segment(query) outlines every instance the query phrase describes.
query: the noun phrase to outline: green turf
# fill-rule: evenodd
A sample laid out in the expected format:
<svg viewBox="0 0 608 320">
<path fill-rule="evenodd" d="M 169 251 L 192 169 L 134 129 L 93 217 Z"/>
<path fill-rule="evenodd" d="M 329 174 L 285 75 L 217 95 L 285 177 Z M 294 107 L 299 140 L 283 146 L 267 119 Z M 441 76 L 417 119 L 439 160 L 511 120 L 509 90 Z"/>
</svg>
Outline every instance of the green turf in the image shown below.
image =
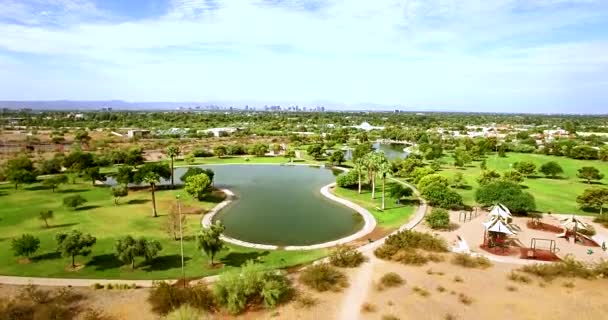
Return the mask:
<svg viewBox="0 0 608 320">
<path fill-rule="evenodd" d="M 360 195 L 356 189 L 349 189 L 338 187 L 334 188 L 334 193 L 341 197 L 355 202 L 369 211 L 374 215 L 379 227 L 390 229 L 398 227 L 406 223 L 414 211 L 417 204 L 416 200 L 408 199 L 402 200 L 400 205 L 396 205 L 396 199 L 389 197 L 387 192 L 385 202 L 385 210 L 383 211 L 378 210 L 377 208 L 381 208 L 381 187 L 379 184 L 376 189 L 376 199 L 371 199 L 371 188 L 362 190 Z M 389 188 L 389 183 L 387 183 L 387 191 Z"/>
<path fill-rule="evenodd" d="M 599 184 L 590 185 L 576 177 L 577 170 L 584 166 L 593 166 L 608 176 L 608 162 L 592 160 L 578 160 L 562 157 L 533 154 L 508 153 L 507 157 L 503 158 L 492 155 L 486 158 L 487 169 L 494 169 L 502 173 L 509 170 L 514 162 L 521 161 L 529 161 L 535 163 L 537 167 L 536 176 L 525 180 L 522 184 L 535 198 L 538 212 L 591 214 L 580 209 L 576 202 L 576 197 L 586 189 Z M 443 166 L 439 173 L 448 177 L 452 176 L 457 172 L 462 172 L 470 188 L 469 190 L 458 190 L 462 195 L 465 203 L 471 205 L 475 204 L 474 198 L 475 190 L 479 186 L 476 179 L 480 174 L 479 162 L 474 162 L 466 168 L 458 168 L 453 166 L 453 158 L 446 156 L 443 160 L 449 164 Z M 540 166 L 549 161 L 556 161 L 565 170 L 560 179 L 548 179 L 538 172 Z M 608 183 L 606 176 L 600 183 L 604 184 Z"/>
<path fill-rule="evenodd" d="M 146 190 L 131 192 L 128 197 L 121 199 L 119 206 L 114 205 L 109 188 L 105 187 L 92 187 L 89 183 L 62 185 L 60 189 L 54 193 L 38 184 L 26 186 L 15 191 L 10 184 L 0 184 L 0 258 L 3 262 L 0 266 L 0 274 L 5 275 L 48 277 L 123 279 L 167 279 L 180 277 L 180 253 L 179 241 L 174 241 L 162 229 L 169 208 L 173 205 L 176 193 L 184 194 L 182 190 L 166 190 L 157 192 L 157 204 L 160 217 L 153 218 L 151 212 L 150 193 Z M 258 259 L 267 268 L 281 268 L 311 261 L 324 256 L 328 251 L 320 250 L 299 252 L 287 251 L 262 251 L 230 245 L 228 250 L 223 251 L 218 257 L 226 267 L 213 269 L 208 267 L 208 258 L 197 249 L 193 240 L 183 242 L 186 261 L 186 276 L 197 277 L 215 274 L 225 270 L 239 266 L 249 259 Z M 159 240 L 164 248 L 150 265 L 141 265 L 134 272 L 115 259 L 113 246 L 117 238 L 127 235 Z M 97 236 L 97 243 L 88 257 L 77 257 L 75 261 L 86 266 L 78 271 L 66 271 L 65 267 L 69 264 L 69 258 L 61 257 L 55 252 L 56 244 L 54 237 L 57 232 L 78 229 Z M 29 264 L 19 264 L 11 249 L 11 239 L 25 233 L 37 235 L 41 241 L 41 247 Z M 62 198 L 71 194 L 79 194 L 89 201 L 79 210 L 68 210 L 62 206 Z M 182 198 L 185 211 L 191 206 L 197 206 L 209 209 L 219 200 L 198 202 L 183 194 Z M 186 235 L 193 236 L 200 228 L 201 215 L 189 215 Z M 38 215 L 41 210 L 54 210 L 55 218 L 50 221 L 51 228 L 43 227 L 44 223 L 38 220 Z"/>
</svg>

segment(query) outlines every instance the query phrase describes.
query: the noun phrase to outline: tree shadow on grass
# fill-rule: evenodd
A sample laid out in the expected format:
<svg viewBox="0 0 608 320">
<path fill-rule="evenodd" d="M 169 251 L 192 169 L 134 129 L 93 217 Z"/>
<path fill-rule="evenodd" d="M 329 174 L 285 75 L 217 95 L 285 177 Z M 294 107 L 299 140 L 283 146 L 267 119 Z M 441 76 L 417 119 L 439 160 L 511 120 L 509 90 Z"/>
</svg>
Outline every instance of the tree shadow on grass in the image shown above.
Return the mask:
<svg viewBox="0 0 608 320">
<path fill-rule="evenodd" d="M 38 186 L 32 186 L 24 188 L 26 190 L 30 191 L 34 191 L 47 190 L 51 188 L 46 186 L 40 185 L 36 185 Z"/>
<path fill-rule="evenodd" d="M 420 200 L 418 199 L 401 199 L 398 207 L 396 208 L 400 208 L 404 206 L 419 206 L 420 204 Z"/>
<path fill-rule="evenodd" d="M 147 203 L 151 201 L 150 199 L 133 199 L 128 201 L 125 203 L 129 205 L 138 204 L 143 204 Z"/>
<path fill-rule="evenodd" d="M 226 266 L 230 266 L 239 267 L 246 263 L 247 261 L 252 260 L 256 260 L 260 258 L 269 254 L 269 251 L 265 251 L 261 252 L 232 252 L 221 258 L 220 261 Z"/>
<path fill-rule="evenodd" d="M 214 203 L 218 203 L 222 202 L 225 198 L 225 195 L 222 193 L 212 192 L 203 197 L 201 200 L 202 201 Z"/>
<path fill-rule="evenodd" d="M 65 224 L 50 225 L 47 227 L 45 226 L 41 229 L 52 229 L 59 228 L 68 227 L 80 224 L 78 223 L 63 223 Z"/>
<path fill-rule="evenodd" d="M 585 183 L 587 185 L 604 185 L 604 183 L 600 181 L 592 181 L 589 183 L 585 180 L 580 180 L 580 181 Z"/>
<path fill-rule="evenodd" d="M 114 254 L 103 254 L 101 255 L 93 256 L 91 260 L 87 264 L 87 266 L 91 266 L 95 268 L 95 270 L 100 271 L 105 271 L 105 270 L 117 268 L 125 264 L 117 258 Z"/>
<path fill-rule="evenodd" d="M 76 208 L 74 211 L 83 211 L 90 210 L 102 207 L 98 205 L 87 205 L 89 206 L 84 206 Z"/>
<path fill-rule="evenodd" d="M 181 256 L 177 254 L 169 255 L 157 257 L 153 259 L 145 266 L 144 266 L 143 270 L 148 271 L 163 271 L 175 268 L 181 267 Z M 184 256 L 184 264 L 192 258 Z"/>
<path fill-rule="evenodd" d="M 89 191 L 86 189 L 75 189 L 71 188 L 69 189 L 62 189 L 56 190 L 56 193 L 62 193 L 60 194 L 71 193 L 79 193 Z"/>
<path fill-rule="evenodd" d="M 59 252 L 46 252 L 48 253 L 41 254 L 31 258 L 31 260 L 37 262 L 35 261 L 50 260 L 57 259 L 61 258 L 61 253 Z"/>
</svg>

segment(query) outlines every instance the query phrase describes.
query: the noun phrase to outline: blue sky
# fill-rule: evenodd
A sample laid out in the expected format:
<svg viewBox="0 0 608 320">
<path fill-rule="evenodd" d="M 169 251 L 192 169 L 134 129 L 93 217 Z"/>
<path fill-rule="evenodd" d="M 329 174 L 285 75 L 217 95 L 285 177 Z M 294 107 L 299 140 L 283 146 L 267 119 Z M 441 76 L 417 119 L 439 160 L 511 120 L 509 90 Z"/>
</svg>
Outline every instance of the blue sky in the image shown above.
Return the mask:
<svg viewBox="0 0 608 320">
<path fill-rule="evenodd" d="M 608 113 L 608 1 L 600 0 L 214 0 L 0 0 L 0 100 L 44 100 L 57 99 L 90 100 L 121 99 L 129 101 L 225 101 L 249 103 L 336 103 L 348 106 L 375 105 L 394 105 L 418 109 L 470 111 L 600 113 Z"/>
</svg>

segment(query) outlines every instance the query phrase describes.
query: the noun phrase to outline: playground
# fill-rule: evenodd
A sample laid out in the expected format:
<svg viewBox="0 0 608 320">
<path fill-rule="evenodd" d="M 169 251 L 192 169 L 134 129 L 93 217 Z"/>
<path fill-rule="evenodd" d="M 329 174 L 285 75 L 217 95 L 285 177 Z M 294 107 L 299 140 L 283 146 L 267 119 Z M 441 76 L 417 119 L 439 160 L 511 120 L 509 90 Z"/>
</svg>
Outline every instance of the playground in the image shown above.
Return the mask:
<svg viewBox="0 0 608 320">
<path fill-rule="evenodd" d="M 591 217 L 559 214 L 546 214 L 535 216 L 534 218 L 513 216 L 506 207 L 499 205 L 487 210 L 477 208 L 472 211 L 450 211 L 450 221 L 455 227 L 447 231 L 427 230 L 445 238 L 452 246 L 454 251 L 480 253 L 489 256 L 496 256 L 504 260 L 522 260 L 555 261 L 560 260 L 568 255 L 572 255 L 578 260 L 592 262 L 608 257 L 608 253 L 604 249 L 608 242 L 608 231 L 602 226 L 593 222 Z"/>
</svg>

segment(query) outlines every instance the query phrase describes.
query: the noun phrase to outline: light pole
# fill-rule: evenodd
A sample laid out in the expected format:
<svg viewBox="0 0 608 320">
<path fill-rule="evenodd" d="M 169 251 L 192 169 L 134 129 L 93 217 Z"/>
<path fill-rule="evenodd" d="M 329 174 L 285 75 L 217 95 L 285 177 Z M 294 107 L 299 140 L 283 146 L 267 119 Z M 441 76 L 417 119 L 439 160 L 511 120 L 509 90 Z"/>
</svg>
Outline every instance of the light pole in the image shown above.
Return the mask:
<svg viewBox="0 0 608 320">
<path fill-rule="evenodd" d="M 179 222 L 180 236 L 180 242 L 181 260 L 181 264 L 182 278 L 184 287 L 186 286 L 185 275 L 184 264 L 184 260 L 183 239 L 182 218 L 181 212 L 180 195 L 176 195 L 178 210 L 179 217 L 178 218 Z"/>
</svg>

